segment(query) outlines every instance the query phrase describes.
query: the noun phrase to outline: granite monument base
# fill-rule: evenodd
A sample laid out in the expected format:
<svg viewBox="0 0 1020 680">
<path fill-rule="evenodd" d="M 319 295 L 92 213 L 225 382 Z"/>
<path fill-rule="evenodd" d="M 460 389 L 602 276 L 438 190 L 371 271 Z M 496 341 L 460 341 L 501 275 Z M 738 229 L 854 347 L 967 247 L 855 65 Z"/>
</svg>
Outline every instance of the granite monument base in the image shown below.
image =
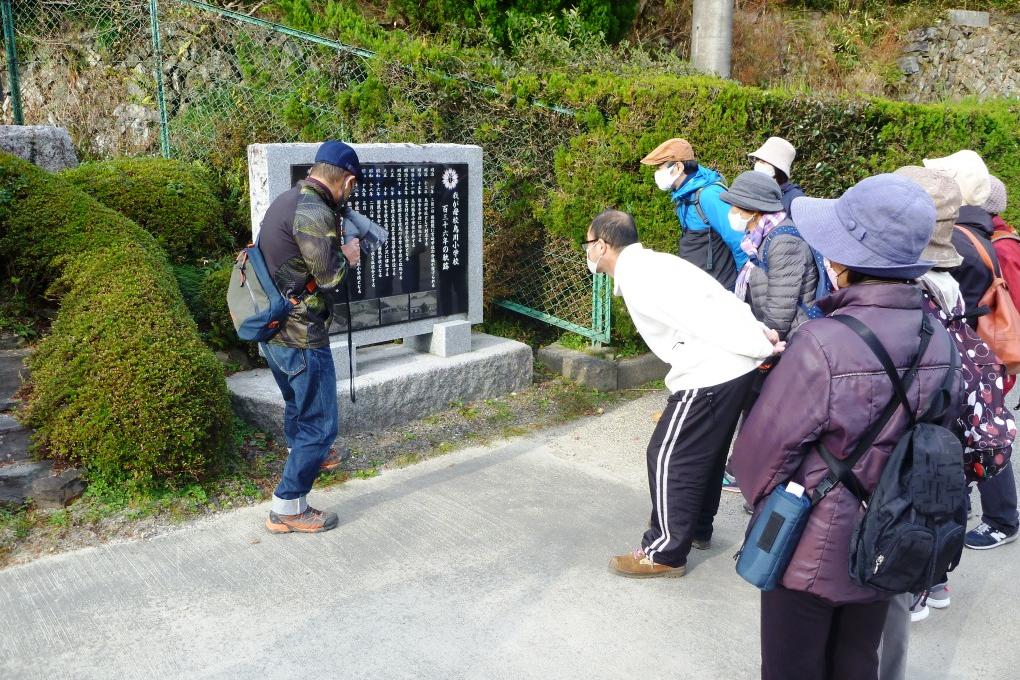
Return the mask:
<svg viewBox="0 0 1020 680">
<path fill-rule="evenodd" d="M 379 430 L 409 422 L 448 408 L 451 402 L 492 398 L 528 387 L 532 380 L 533 360 L 531 348 L 520 342 L 483 334 L 474 334 L 470 337 L 471 351 L 447 357 L 419 352 L 409 345 L 388 345 L 358 348 L 355 381 L 356 403 L 351 403 L 348 381 L 338 375 L 338 393 L 341 433 Z M 268 368 L 239 373 L 227 378 L 227 382 L 236 411 L 251 424 L 282 439 L 284 404 L 278 388 Z"/>
</svg>

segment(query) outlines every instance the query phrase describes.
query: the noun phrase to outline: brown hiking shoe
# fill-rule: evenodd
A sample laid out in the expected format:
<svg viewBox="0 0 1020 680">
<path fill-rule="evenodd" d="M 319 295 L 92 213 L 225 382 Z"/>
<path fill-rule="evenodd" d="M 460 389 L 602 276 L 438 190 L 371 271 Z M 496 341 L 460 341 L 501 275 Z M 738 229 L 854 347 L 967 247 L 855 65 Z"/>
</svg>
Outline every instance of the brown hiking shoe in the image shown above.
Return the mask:
<svg viewBox="0 0 1020 680">
<path fill-rule="evenodd" d="M 609 565 L 611 570 L 619 575 L 632 578 L 675 577 L 683 577 L 686 571 L 686 566 L 672 567 L 666 565 L 656 564 L 645 555 L 642 550 L 638 549 L 629 554 L 616 556 L 612 558 Z"/>
<path fill-rule="evenodd" d="M 347 457 L 342 457 L 336 449 L 331 449 L 320 465 L 320 472 L 329 472 L 338 469 Z"/>
<path fill-rule="evenodd" d="M 317 533 L 334 529 L 338 524 L 338 516 L 332 512 L 325 512 L 309 507 L 302 513 L 294 515 L 280 515 L 271 511 L 266 522 L 267 529 L 272 533 L 288 533 L 292 532 Z"/>
</svg>

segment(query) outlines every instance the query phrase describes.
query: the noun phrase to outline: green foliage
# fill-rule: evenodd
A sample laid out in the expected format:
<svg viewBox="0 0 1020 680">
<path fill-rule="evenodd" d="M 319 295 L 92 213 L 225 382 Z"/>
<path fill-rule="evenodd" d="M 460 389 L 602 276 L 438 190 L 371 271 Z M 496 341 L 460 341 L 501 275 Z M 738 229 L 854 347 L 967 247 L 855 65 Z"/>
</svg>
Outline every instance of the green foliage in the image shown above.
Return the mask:
<svg viewBox="0 0 1020 680">
<path fill-rule="evenodd" d="M 512 53 L 479 66 L 478 51 L 461 49 L 444 35 L 427 43 L 396 35 L 384 45 L 372 34 L 381 57 L 367 63 L 369 75 L 339 95 L 336 108 L 357 141 L 448 141 L 480 144 L 486 151 L 487 176 L 485 260 L 487 303 L 510 296 L 520 301 L 524 287 L 537 289 L 538 308 L 566 318 L 556 284 L 575 275 L 566 261 L 534 272 L 527 266 L 548 252 L 550 239 L 578 243 L 593 216 L 610 205 L 633 213 L 645 244 L 670 253 L 676 249 L 677 225 L 669 197 L 655 188 L 650 171 L 637 161 L 665 138 L 681 135 L 691 140 L 701 160 L 731 179 L 749 167 L 746 154 L 769 135 L 784 135 L 799 149 L 793 176 L 810 195 L 835 197 L 862 177 L 963 148 L 977 149 L 1016 195 L 1020 195 L 1019 104 L 996 102 L 922 106 L 875 99 L 822 99 L 795 93 L 747 88 L 709 77 L 688 77 L 673 61 L 626 46 L 614 48 L 577 38 L 563 39 L 539 19 L 531 35 L 511 36 Z M 846 6 L 856 19 L 847 23 L 844 57 L 858 59 L 860 46 L 875 40 L 874 7 L 864 2 Z M 628 354 L 642 347 L 624 307 L 616 300 L 613 307 L 613 346 Z M 460 17 L 456 10 L 474 3 L 440 2 L 415 5 L 437 22 Z M 470 82 L 439 77 L 434 70 L 453 63 L 452 72 L 496 84 L 494 92 L 479 91 Z M 329 23 L 332 34 L 351 43 L 354 32 L 367 32 L 362 18 L 348 28 Z M 538 101 L 570 107 L 575 115 L 552 113 L 531 106 Z M 311 12 L 302 20 L 322 27 L 322 13 Z M 314 7 L 305 0 L 291 0 L 293 7 Z"/>
<path fill-rule="evenodd" d="M 209 274 L 209 268 L 193 265 L 173 265 L 172 269 L 185 303 L 192 317 L 200 327 L 208 323 L 208 312 L 202 294 L 202 287 Z"/>
<path fill-rule="evenodd" d="M 499 307 L 494 307 L 486 313 L 485 321 L 477 327 L 478 331 L 492 335 L 518 340 L 535 348 L 550 344 L 555 341 L 560 334 L 559 330 L 549 325 Z"/>
<path fill-rule="evenodd" d="M 507 47 L 547 25 L 551 25 L 559 35 L 576 35 L 579 31 L 589 35 L 602 35 L 610 43 L 617 43 L 628 33 L 637 13 L 637 0 L 390 0 L 388 10 L 392 16 L 404 18 L 413 29 L 454 34 L 461 28 L 487 36 L 485 42 Z M 393 36 L 373 23 L 367 21 L 355 3 L 348 0 L 278 0 L 271 5 L 271 13 L 286 24 L 311 32 L 336 37 L 350 44 L 378 52 L 392 54 L 395 44 L 403 43 L 401 49 L 417 49 L 434 58 L 439 55 L 434 46 L 428 46 L 423 42 L 414 47 L 408 46 L 407 36 Z"/>
<path fill-rule="evenodd" d="M 0 333 L 11 333 L 27 341 L 34 340 L 37 334 L 36 327 L 37 319 L 27 295 L 21 287 L 21 277 L 12 275 L 8 275 L 0 280 Z"/>
<path fill-rule="evenodd" d="M 487 30 L 498 43 L 508 46 L 513 36 L 528 33 L 536 19 L 551 16 L 561 30 L 566 28 L 565 14 L 572 11 L 581 18 L 585 31 L 594 34 L 602 33 L 609 42 L 617 42 L 628 32 L 637 12 L 637 0 L 428 0 L 424 2 L 412 0 L 391 0 L 390 9 L 407 18 L 414 27 L 430 30 L 437 30 L 450 23 Z"/>
<path fill-rule="evenodd" d="M 223 210 L 215 179 L 200 164 L 157 158 L 127 158 L 85 164 L 75 169 L 61 173 L 61 177 L 108 207 L 121 213 L 153 235 L 174 262 L 191 262 L 201 257 L 216 257 L 233 249 L 233 239 L 225 227 Z"/>
<path fill-rule="evenodd" d="M 0 255 L 32 282 L 31 291 L 60 299 L 60 308 L 49 336 L 42 340 L 30 361 L 32 382 L 26 411 L 30 424 L 38 430 L 36 443 L 43 454 L 85 467 L 92 481 L 101 480 L 112 486 L 125 482 L 141 487 L 156 483 L 176 484 L 201 477 L 224 460 L 231 448 L 231 411 L 221 365 L 202 343 L 165 256 L 152 236 L 117 212 L 105 207 L 67 182 L 4 153 L 0 157 Z"/>
<path fill-rule="evenodd" d="M 207 345 L 216 350 L 225 350 L 235 347 L 243 348 L 250 354 L 254 349 L 251 343 L 242 342 L 236 334 L 226 301 L 227 291 L 234 260 L 232 256 L 227 256 L 219 260 L 203 266 L 179 265 L 173 267 L 173 271 L 186 304 Z"/>
<path fill-rule="evenodd" d="M 204 305 L 204 319 L 208 324 L 208 329 L 205 333 L 207 343 L 217 349 L 227 349 L 231 347 L 243 347 L 250 352 L 253 348 L 252 343 L 242 342 L 237 336 L 226 300 L 234 258 L 225 258 L 214 266 L 206 270 L 207 274 L 201 284 L 200 295 Z"/>
</svg>

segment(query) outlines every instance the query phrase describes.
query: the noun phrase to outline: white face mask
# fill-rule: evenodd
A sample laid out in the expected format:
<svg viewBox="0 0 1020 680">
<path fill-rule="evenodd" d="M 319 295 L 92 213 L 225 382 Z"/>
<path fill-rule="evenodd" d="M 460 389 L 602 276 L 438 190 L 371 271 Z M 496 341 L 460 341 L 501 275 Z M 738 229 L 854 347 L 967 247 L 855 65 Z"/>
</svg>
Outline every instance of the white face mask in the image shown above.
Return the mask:
<svg viewBox="0 0 1020 680">
<path fill-rule="evenodd" d="M 655 171 L 654 177 L 657 187 L 663 191 L 669 191 L 671 190 L 676 179 L 673 174 L 673 167 L 665 165 Z"/>
<path fill-rule="evenodd" d="M 596 275 L 598 265 L 604 254 L 600 255 L 597 260 L 593 262 L 586 256 L 586 263 L 589 270 L 592 275 Z M 589 249 L 590 251 L 590 244 Z"/>
<path fill-rule="evenodd" d="M 762 173 L 770 177 L 775 177 L 775 168 L 771 165 L 761 160 L 755 162 L 753 169 L 754 171 Z"/>
<path fill-rule="evenodd" d="M 747 226 L 751 219 L 751 217 L 744 217 L 735 211 L 731 210 L 728 214 L 728 220 L 730 225 L 733 230 L 743 234 L 746 230 Z"/>
</svg>

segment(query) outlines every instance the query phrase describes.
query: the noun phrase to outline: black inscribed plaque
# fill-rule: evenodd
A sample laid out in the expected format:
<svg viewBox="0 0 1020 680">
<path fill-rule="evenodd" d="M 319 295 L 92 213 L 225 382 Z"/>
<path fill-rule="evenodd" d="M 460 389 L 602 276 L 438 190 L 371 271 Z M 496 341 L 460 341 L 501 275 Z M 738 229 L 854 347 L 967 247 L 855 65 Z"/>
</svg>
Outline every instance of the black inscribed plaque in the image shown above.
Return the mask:
<svg viewBox="0 0 1020 680">
<path fill-rule="evenodd" d="M 468 312 L 468 164 L 410 163 L 364 163 L 362 167 L 363 177 L 350 201 L 350 206 L 386 229 L 389 235 L 387 243 L 370 255 L 362 254 L 362 262 L 352 273 L 350 284 L 352 327 L 357 330 L 421 319 Z M 331 333 L 346 331 L 347 305 L 335 305 Z M 292 184 L 306 177 L 310 165 L 292 165 L 291 171 Z"/>
</svg>

